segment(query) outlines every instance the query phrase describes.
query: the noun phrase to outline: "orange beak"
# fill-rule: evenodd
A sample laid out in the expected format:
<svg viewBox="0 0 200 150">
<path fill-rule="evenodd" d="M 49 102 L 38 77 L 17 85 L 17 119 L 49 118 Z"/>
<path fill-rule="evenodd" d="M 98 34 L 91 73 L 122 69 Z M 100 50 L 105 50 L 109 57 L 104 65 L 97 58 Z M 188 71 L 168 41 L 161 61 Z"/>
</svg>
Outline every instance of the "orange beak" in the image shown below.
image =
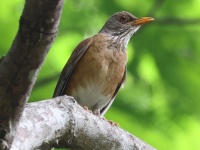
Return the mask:
<svg viewBox="0 0 200 150">
<path fill-rule="evenodd" d="M 144 18 L 139 18 L 135 20 L 131 23 L 133 26 L 138 25 L 143 25 L 147 23 L 155 20 L 154 18 L 150 17 L 142 17 Z"/>
</svg>

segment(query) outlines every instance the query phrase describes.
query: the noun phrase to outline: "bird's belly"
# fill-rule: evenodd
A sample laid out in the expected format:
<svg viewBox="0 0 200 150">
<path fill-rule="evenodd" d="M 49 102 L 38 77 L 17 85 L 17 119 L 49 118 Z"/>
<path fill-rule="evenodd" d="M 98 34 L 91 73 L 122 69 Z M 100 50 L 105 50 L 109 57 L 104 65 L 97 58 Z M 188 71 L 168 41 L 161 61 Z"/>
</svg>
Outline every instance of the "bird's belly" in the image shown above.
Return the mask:
<svg viewBox="0 0 200 150">
<path fill-rule="evenodd" d="M 103 85 L 101 85 L 97 83 L 94 82 L 85 86 L 81 86 L 80 84 L 72 94 L 75 99 L 76 99 L 81 106 L 87 106 L 90 110 L 94 110 L 96 108 L 102 108 L 108 103 L 111 98 L 111 94 L 107 95 L 104 95 L 103 92 Z"/>
<path fill-rule="evenodd" d="M 124 74 L 125 67 L 127 59 L 127 56 L 125 52 L 118 51 L 116 52 L 109 50 L 105 48 L 101 48 L 100 47 L 101 51 L 98 51 L 98 49 L 92 48 L 90 48 L 79 61 L 68 81 L 66 91 L 67 95 L 73 96 L 78 102 L 80 105 L 85 106 L 92 110 L 97 108 L 101 109 L 106 106 L 111 99 L 112 99 L 114 94 L 117 87 L 120 83 Z"/>
<path fill-rule="evenodd" d="M 108 65 L 106 65 L 102 62 L 98 62 L 97 60 L 90 62 L 92 63 L 87 65 L 83 65 L 84 67 L 79 68 L 79 71 L 78 68 L 72 77 L 69 83 L 74 85 L 70 95 L 72 95 L 77 101 L 81 106 L 86 106 L 91 110 L 98 108 L 103 108 L 109 101 L 112 97 L 113 90 L 112 88 L 108 89 L 109 80 L 113 80 L 108 78 L 109 75 L 108 70 Z M 115 86 L 115 82 L 113 81 L 114 85 L 111 86 Z"/>
</svg>

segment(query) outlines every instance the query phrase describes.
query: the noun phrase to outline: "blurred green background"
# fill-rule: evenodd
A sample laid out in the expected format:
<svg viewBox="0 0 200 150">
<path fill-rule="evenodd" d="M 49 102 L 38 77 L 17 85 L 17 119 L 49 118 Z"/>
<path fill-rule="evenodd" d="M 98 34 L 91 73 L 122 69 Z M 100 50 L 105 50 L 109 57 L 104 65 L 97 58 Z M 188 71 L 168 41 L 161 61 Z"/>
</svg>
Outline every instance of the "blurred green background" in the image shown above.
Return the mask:
<svg viewBox="0 0 200 150">
<path fill-rule="evenodd" d="M 105 0 L 67 0 L 65 2 L 57 38 L 48 54 L 30 98 L 30 101 L 36 101 L 51 98 L 60 73 L 75 46 L 82 40 L 95 34 L 100 30 L 109 16 L 118 11 L 126 10 L 138 17 L 148 16 L 155 17 L 155 21 L 142 27 L 132 38 L 129 43 L 127 52 L 129 56 L 127 78 L 125 88 L 121 89 L 114 103 L 105 117 L 119 123 L 121 127 L 145 141 L 154 147 L 161 150 L 187 150 L 189 149 L 196 150 L 200 149 L 200 143 L 199 139 L 200 135 L 200 59 L 200 0 L 164 0 L 154 0 L 150 1 L 144 0 L 140 1 L 136 0 L 115 0 L 111 1 Z M 23 9 L 24 1 L 20 0 L 15 0 L 11 1 L 0 1 L 0 56 L 4 56 L 10 47 L 17 31 L 19 18 Z"/>
</svg>

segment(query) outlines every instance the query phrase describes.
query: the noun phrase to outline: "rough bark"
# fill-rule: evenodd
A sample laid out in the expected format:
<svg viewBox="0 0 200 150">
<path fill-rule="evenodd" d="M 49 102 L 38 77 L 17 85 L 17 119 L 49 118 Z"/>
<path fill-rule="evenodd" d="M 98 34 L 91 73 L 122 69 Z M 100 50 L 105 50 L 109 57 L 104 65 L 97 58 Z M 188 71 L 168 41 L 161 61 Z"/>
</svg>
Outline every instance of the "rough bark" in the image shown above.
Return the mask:
<svg viewBox="0 0 200 150">
<path fill-rule="evenodd" d="M 84 109 L 79 105 L 76 102 L 72 97 L 63 96 L 61 97 L 57 97 L 52 100 L 48 100 L 32 103 L 27 104 L 27 105 L 20 121 L 20 123 L 17 129 L 16 137 L 13 142 L 11 150 L 21 149 L 26 150 L 40 149 L 47 150 L 53 147 L 62 148 L 69 148 L 83 150 L 87 150 L 91 149 L 100 150 L 153 150 L 155 149 L 147 144 L 136 137 L 130 134 L 117 126 L 113 126 L 107 121 L 103 119 L 92 114 Z"/>
<path fill-rule="evenodd" d="M 58 28 L 62 6 L 63 4 L 63 0 L 52 0 L 54 1 L 46 0 L 26 0 L 23 12 L 20 19 L 19 25 L 19 29 L 14 41 L 9 51 L 5 57 L 0 61 L 0 149 L 7 149 L 11 145 L 13 138 L 15 134 L 15 128 L 17 124 L 23 110 L 25 104 L 29 96 L 41 66 L 48 51 L 50 47 L 56 36 Z"/>
</svg>

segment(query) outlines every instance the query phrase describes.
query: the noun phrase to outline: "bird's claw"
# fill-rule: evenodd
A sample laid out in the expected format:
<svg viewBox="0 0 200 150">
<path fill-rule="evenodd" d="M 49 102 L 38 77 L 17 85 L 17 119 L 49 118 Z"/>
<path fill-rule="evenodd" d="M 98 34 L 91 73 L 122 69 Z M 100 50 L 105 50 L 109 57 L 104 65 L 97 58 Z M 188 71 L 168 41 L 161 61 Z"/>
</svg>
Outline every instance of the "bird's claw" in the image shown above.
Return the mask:
<svg viewBox="0 0 200 150">
<path fill-rule="evenodd" d="M 113 120 L 108 120 L 104 117 L 102 117 L 102 119 L 108 122 L 113 126 L 119 126 L 119 124 L 115 122 L 111 121 Z"/>
<path fill-rule="evenodd" d="M 111 120 L 106 120 L 113 126 L 117 126 L 118 128 L 119 124 L 115 122 L 114 122 Z"/>
<path fill-rule="evenodd" d="M 89 110 L 87 106 L 84 106 L 83 108 L 90 113 L 94 113 L 90 110 Z"/>
</svg>

